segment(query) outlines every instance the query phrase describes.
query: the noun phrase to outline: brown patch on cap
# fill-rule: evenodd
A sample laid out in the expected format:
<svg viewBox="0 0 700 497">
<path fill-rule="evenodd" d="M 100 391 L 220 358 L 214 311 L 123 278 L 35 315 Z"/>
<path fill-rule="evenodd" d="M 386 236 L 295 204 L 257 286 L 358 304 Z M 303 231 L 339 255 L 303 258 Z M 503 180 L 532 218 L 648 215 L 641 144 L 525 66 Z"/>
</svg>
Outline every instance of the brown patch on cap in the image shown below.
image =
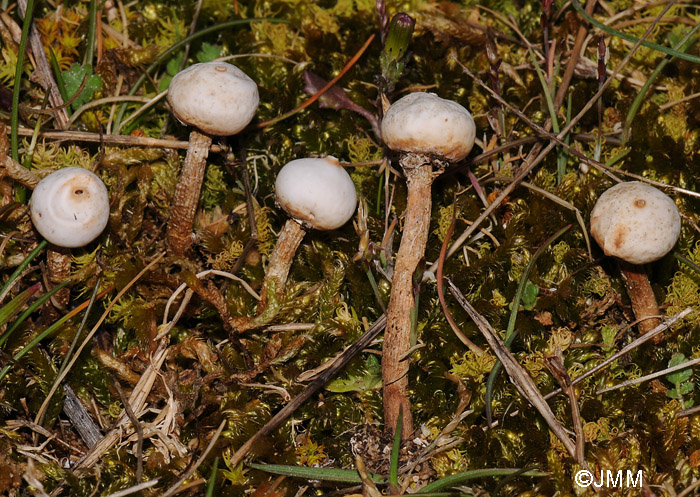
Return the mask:
<svg viewBox="0 0 700 497">
<path fill-rule="evenodd" d="M 622 247 L 625 241 L 626 236 L 629 232 L 628 228 L 621 226 L 616 226 L 614 231 L 612 234 L 612 240 L 614 248 L 618 249 Z"/>
<path fill-rule="evenodd" d="M 644 208 L 646 205 L 646 200 L 639 198 L 640 199 L 636 199 L 634 202 L 635 207 L 640 208 Z"/>
</svg>

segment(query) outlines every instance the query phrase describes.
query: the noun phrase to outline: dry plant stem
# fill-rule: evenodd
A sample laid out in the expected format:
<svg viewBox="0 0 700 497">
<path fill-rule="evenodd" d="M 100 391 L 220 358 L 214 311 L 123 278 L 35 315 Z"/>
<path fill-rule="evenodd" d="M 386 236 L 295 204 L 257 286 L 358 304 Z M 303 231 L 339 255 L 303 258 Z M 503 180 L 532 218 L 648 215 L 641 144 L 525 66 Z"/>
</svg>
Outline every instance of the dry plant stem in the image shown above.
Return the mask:
<svg viewBox="0 0 700 497">
<path fill-rule="evenodd" d="M 386 432 L 394 433 L 401 407 L 403 412 L 402 438 L 407 439 L 413 431 L 413 426 L 410 401 L 408 395 L 408 379 L 409 359 L 405 357 L 411 346 L 411 316 L 415 303 L 413 292 L 413 276 L 425 252 L 429 231 L 431 207 L 431 187 L 434 176 L 430 157 L 418 154 L 406 154 L 399 160 L 406 177 L 408 193 L 404 228 L 393 275 L 391 294 L 387 312 L 387 321 L 382 354 L 382 372 L 384 419 Z"/>
<path fill-rule="evenodd" d="M 53 77 L 53 73 L 51 69 L 45 54 L 41 37 L 34 23 L 30 28 L 29 40 L 34 58 L 40 78 L 39 82 L 42 87 L 49 92 L 49 101 L 52 107 L 58 107 L 55 113 L 55 117 L 59 128 L 65 129 L 68 122 L 68 117 L 66 109 L 62 107 L 64 103 L 56 83 Z M 18 0 L 18 6 L 23 18 L 26 11 L 27 5 L 27 0 Z"/>
<path fill-rule="evenodd" d="M 647 333 L 661 324 L 659 317 L 660 313 L 657 302 L 644 267 L 640 265 L 631 264 L 622 260 L 618 260 L 619 267 L 632 305 L 633 312 L 637 320 L 641 320 L 637 325 L 639 334 L 642 335 Z M 658 334 L 653 341 L 657 343 L 661 340 L 662 336 Z"/>
<path fill-rule="evenodd" d="M 190 133 L 189 145 L 173 198 L 170 216 L 168 223 L 166 235 L 166 241 L 169 248 L 175 255 L 182 256 L 192 243 L 192 235 L 194 220 L 205 172 L 206 162 L 211 144 L 211 137 L 195 130 Z"/>
<path fill-rule="evenodd" d="M 258 311 L 259 313 L 266 308 L 267 302 L 267 288 L 271 280 L 275 280 L 275 291 L 278 296 L 283 293 L 294 256 L 305 235 L 305 232 L 300 223 L 293 219 L 288 219 L 281 231 L 268 265 L 263 284 L 260 293 L 260 300 L 258 304 Z"/>
</svg>

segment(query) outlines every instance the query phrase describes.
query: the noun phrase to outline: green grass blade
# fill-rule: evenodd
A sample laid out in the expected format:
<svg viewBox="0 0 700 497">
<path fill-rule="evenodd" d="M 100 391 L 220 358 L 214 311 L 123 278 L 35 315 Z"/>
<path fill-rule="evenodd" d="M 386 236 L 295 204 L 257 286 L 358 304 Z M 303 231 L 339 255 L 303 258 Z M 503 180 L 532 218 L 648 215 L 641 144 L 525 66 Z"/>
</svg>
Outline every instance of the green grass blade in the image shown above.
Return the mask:
<svg viewBox="0 0 700 497">
<path fill-rule="evenodd" d="M 213 497 L 216 478 L 218 467 L 219 457 L 216 457 L 214 461 L 211 473 L 208 482 L 207 489 L 205 497 Z"/>
<path fill-rule="evenodd" d="M 547 84 L 545 76 L 537 61 L 535 54 L 529 46 L 527 49 L 541 84 L 552 123 L 552 128 L 555 134 L 559 134 L 560 130 L 556 113 L 554 108 L 554 104 L 550 89 Z"/>
<path fill-rule="evenodd" d="M 639 39 L 635 37 L 609 27 L 601 23 L 588 14 L 581 5 L 578 0 L 571 0 L 571 2 L 576 11 L 587 21 L 599 29 L 609 34 L 634 43 L 639 42 Z M 640 43 L 644 46 L 672 56 L 678 58 L 691 62 L 700 63 L 700 57 L 680 52 L 662 45 L 651 42 L 645 40 Z"/>
<path fill-rule="evenodd" d="M 389 479 L 390 485 L 394 486 L 398 489 L 399 488 L 398 479 L 398 471 L 399 457 L 401 442 L 401 437 L 403 425 L 403 405 L 400 405 L 399 414 L 395 430 L 390 459 L 390 474 Z"/>
<path fill-rule="evenodd" d="M 442 490 L 462 483 L 469 480 L 488 477 L 500 477 L 513 475 L 523 470 L 515 468 L 490 468 L 488 469 L 473 470 L 448 476 L 429 484 L 418 492 L 417 494 L 421 495 Z M 529 471 L 522 473 L 522 476 L 537 477 L 547 476 L 548 473 L 540 471 Z"/>
<path fill-rule="evenodd" d="M 0 372 L 0 382 L 16 362 L 38 345 L 41 341 L 55 331 L 71 317 L 70 312 L 58 320 L 38 335 L 28 344 L 15 354 L 12 359 Z"/>
<path fill-rule="evenodd" d="M 560 185 L 566 172 L 566 167 L 568 162 L 569 154 L 567 147 L 562 147 L 557 158 L 557 184 Z M 573 92 L 568 92 L 568 98 L 566 118 L 566 125 L 571 121 L 572 105 Z M 570 134 L 567 133 L 564 139 L 564 144 L 569 145 L 570 141 Z"/>
<path fill-rule="evenodd" d="M 21 37 L 17 57 L 17 63 L 12 97 L 11 120 L 11 157 L 19 163 L 18 146 L 19 108 L 19 104 L 21 84 L 21 80 L 26 53 L 30 27 L 33 19 L 34 4 L 34 0 L 28 0 L 22 28 Z"/>
<path fill-rule="evenodd" d="M 12 333 L 40 306 L 53 296 L 53 295 L 66 286 L 72 281 L 67 280 L 66 281 L 55 287 L 50 291 L 43 295 L 24 311 L 19 317 L 5 332 L 0 338 L 0 347 L 2 347 Z"/>
<path fill-rule="evenodd" d="M 7 282 L 0 291 L 0 295 L 5 295 L 6 293 L 20 276 L 33 259 L 49 244 L 46 240 L 42 240 L 18 266 L 12 274 Z"/>
<path fill-rule="evenodd" d="M 95 44 L 97 21 L 97 0 L 90 0 L 88 10 L 88 30 L 87 45 L 84 60 L 84 65 L 91 67 L 93 61 Z"/>
<path fill-rule="evenodd" d="M 16 315 L 19 311 L 40 288 L 42 283 L 38 283 L 26 289 L 18 295 L 7 304 L 0 308 L 0 326 L 4 326 L 12 317 Z M 2 341 L 0 338 L 0 345 L 2 345 Z"/>
<path fill-rule="evenodd" d="M 644 101 L 649 90 L 652 86 L 667 64 L 673 60 L 674 56 L 667 56 L 660 62 L 645 83 L 637 95 L 630 108 L 627 114 L 623 128 L 622 137 L 622 146 L 625 146 L 631 134 L 631 128 L 632 122 L 638 111 Z M 700 22 L 690 30 L 673 48 L 683 53 L 693 45 L 691 38 L 700 28 Z"/>
<path fill-rule="evenodd" d="M 50 58 L 49 59 L 52 70 L 54 74 L 59 92 L 64 102 L 68 101 L 70 99 L 65 87 L 65 83 L 64 79 L 54 52 L 52 48 L 50 48 L 49 51 Z M 66 112 L 70 115 L 70 106 L 65 107 Z"/>
<path fill-rule="evenodd" d="M 264 464 L 249 464 L 250 468 L 261 470 L 269 473 L 310 480 L 332 481 L 342 483 L 361 483 L 361 478 L 356 470 L 350 470 L 331 468 L 318 468 L 286 465 Z M 369 474 L 370 478 L 376 483 L 386 483 L 385 479 L 378 475 Z"/>
<path fill-rule="evenodd" d="M 536 261 L 544 250 L 546 248 L 569 229 L 572 225 L 567 225 L 549 238 L 537 249 L 528 263 L 521 277 L 513 302 L 510 316 L 506 331 L 505 343 L 507 349 L 510 349 L 514 336 L 515 324 L 523 293 L 531 271 Z M 489 375 L 487 382 L 486 401 L 485 406 L 488 420 L 491 424 L 491 400 L 494 384 L 501 367 L 501 361 L 497 360 Z"/>
</svg>

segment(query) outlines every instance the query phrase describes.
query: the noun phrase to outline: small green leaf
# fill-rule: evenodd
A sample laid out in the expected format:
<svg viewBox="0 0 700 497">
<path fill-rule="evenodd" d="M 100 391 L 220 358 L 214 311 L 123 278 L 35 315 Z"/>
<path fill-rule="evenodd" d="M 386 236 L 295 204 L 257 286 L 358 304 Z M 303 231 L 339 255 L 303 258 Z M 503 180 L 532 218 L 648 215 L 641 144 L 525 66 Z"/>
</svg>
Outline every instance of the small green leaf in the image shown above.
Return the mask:
<svg viewBox="0 0 700 497">
<path fill-rule="evenodd" d="M 521 304 L 520 309 L 528 310 L 532 310 L 535 306 L 538 294 L 539 294 L 539 287 L 530 281 L 528 280 L 525 284 L 522 294 L 521 299 Z M 512 301 L 509 305 L 509 309 L 513 310 L 512 309 Z"/>
<path fill-rule="evenodd" d="M 524 309 L 528 310 L 532 310 L 535 305 L 537 296 L 539 293 L 539 287 L 528 280 L 525 287 L 522 297 L 522 302 Z"/>
<path fill-rule="evenodd" d="M 203 41 L 200 51 L 197 53 L 196 57 L 199 62 L 209 62 L 214 60 L 221 56 L 221 47 Z"/>
<path fill-rule="evenodd" d="M 86 79 L 84 87 L 80 93 L 71 104 L 72 109 L 76 110 L 84 104 L 90 101 L 95 93 L 102 88 L 102 81 L 100 76 L 93 74 L 91 66 L 84 66 L 74 63 L 69 70 L 62 72 L 63 79 L 65 84 L 65 88 L 69 99 L 74 97 L 83 83 L 83 80 Z"/>
<path fill-rule="evenodd" d="M 180 52 L 168 61 L 166 67 L 167 73 L 171 76 L 175 76 L 180 70 L 182 63 L 183 54 L 184 53 Z"/>
<path fill-rule="evenodd" d="M 381 364 L 376 356 L 369 354 L 365 362 L 365 367 L 361 374 L 344 379 L 336 379 L 328 383 L 326 387 L 327 390 L 335 393 L 356 392 L 365 392 L 377 389 L 381 386 Z"/>
<path fill-rule="evenodd" d="M 667 380 L 675 385 L 678 385 L 689 380 L 692 376 L 692 370 L 688 368 L 666 375 Z M 675 353 L 669 362 L 668 366 L 671 367 L 677 366 L 687 361 L 686 357 L 681 353 Z"/>
</svg>

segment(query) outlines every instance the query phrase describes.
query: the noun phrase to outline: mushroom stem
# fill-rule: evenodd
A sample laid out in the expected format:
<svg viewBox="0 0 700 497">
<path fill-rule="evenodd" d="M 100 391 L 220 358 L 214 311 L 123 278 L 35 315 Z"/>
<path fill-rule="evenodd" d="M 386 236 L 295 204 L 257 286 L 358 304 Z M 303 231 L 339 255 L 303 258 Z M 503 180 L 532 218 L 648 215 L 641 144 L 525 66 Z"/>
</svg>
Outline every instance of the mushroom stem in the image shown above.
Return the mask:
<svg viewBox="0 0 700 497">
<path fill-rule="evenodd" d="M 632 306 L 633 312 L 637 320 L 640 320 L 637 326 L 640 335 L 645 334 L 661 324 L 659 317 L 660 313 L 656 299 L 652 289 L 646 272 L 643 266 L 629 263 L 619 259 L 618 262 L 623 278 Z M 659 339 L 662 335 L 658 335 Z"/>
<path fill-rule="evenodd" d="M 168 223 L 166 235 L 166 242 L 170 250 L 177 256 L 182 256 L 191 245 L 194 219 L 199 200 L 201 188 L 205 173 L 206 161 L 212 141 L 211 137 L 195 130 L 190 133 L 189 145 L 175 192 L 172 200 L 170 217 Z"/>
<path fill-rule="evenodd" d="M 69 250 L 58 246 L 50 245 L 47 251 L 47 265 L 48 281 L 53 285 L 58 285 L 70 278 L 71 259 Z M 70 288 L 63 288 L 56 293 L 51 299 L 52 303 L 62 312 L 66 311 L 69 302 L 70 292 Z"/>
<path fill-rule="evenodd" d="M 302 227 L 301 223 L 293 219 L 288 219 L 282 229 L 269 261 L 262 287 L 260 293 L 261 298 L 258 304 L 258 315 L 267 307 L 267 288 L 271 280 L 275 280 L 275 291 L 278 296 L 283 293 L 294 256 L 305 235 L 305 231 Z"/>
<path fill-rule="evenodd" d="M 430 157 L 418 154 L 404 154 L 400 162 L 406 176 L 407 186 L 407 202 L 404 227 L 395 265 L 390 299 L 387 312 L 387 319 L 382 356 L 382 375 L 385 430 L 394 433 L 402 406 L 402 439 L 407 439 L 413 431 L 413 423 L 408 392 L 409 385 L 408 378 L 409 360 L 406 356 L 411 346 L 411 314 L 415 304 L 413 289 L 413 276 L 424 254 L 428 239 L 431 210 L 431 187 L 434 176 Z"/>
</svg>

